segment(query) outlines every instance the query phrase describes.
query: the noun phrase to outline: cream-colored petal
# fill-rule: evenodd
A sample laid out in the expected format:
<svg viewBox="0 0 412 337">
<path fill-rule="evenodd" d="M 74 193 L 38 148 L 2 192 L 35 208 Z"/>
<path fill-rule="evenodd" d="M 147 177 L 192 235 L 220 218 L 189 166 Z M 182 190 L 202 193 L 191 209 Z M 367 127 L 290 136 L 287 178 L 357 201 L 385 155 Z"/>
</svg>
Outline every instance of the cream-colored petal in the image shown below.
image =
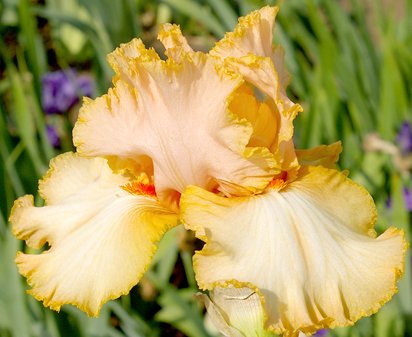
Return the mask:
<svg viewBox="0 0 412 337">
<path fill-rule="evenodd" d="M 158 35 L 158 39 L 161 41 L 165 48 L 165 53 L 168 57 L 173 59 L 178 62 L 182 61 L 182 56 L 186 53 L 194 52 L 193 50 L 189 45 L 186 39 L 182 34 L 179 26 L 178 25 L 166 23 L 161 26 Z"/>
<path fill-rule="evenodd" d="M 310 149 L 304 150 L 298 149 L 295 151 L 300 165 L 306 165 L 315 166 L 320 165 L 329 168 L 336 168 L 336 162 L 338 161 L 340 153 L 342 152 L 342 145 L 340 141 L 339 141 L 329 145 L 321 145 Z"/>
<path fill-rule="evenodd" d="M 321 328 L 351 325 L 360 318 L 375 312 L 397 292 L 396 282 L 402 273 L 406 243 L 401 231 L 391 228 L 378 237 L 374 238 L 372 228 L 376 216 L 373 201 L 366 191 L 338 172 L 318 166 L 303 169 L 297 179 L 281 191 L 271 190 L 262 195 L 245 198 L 223 198 L 196 187 L 189 187 L 181 197 L 182 219 L 188 229 L 195 230 L 198 237 L 207 242 L 202 251 L 196 253 L 194 263 L 198 284 L 202 289 L 211 289 L 223 282 L 236 280 L 239 284 L 254 285 L 260 290 L 268 317 L 267 326 L 276 333 L 283 333 L 287 336 L 296 336 L 299 332 L 312 333 Z"/>
<path fill-rule="evenodd" d="M 177 215 L 160 205 L 150 186 L 132 182 L 129 178 L 112 172 L 105 159 L 97 158 L 87 159 L 71 153 L 60 156 L 52 162 L 51 168 L 40 186 L 48 204 L 43 207 L 34 207 L 32 196 L 27 195 L 16 200 L 10 219 L 13 226 L 13 233 L 20 239 L 24 239 L 30 247 L 40 248 L 47 242 L 51 247 L 40 254 L 28 254 L 18 253 L 16 260 L 20 273 L 27 278 L 29 285 L 33 288 L 28 292 L 52 309 L 57 310 L 64 304 L 73 304 L 91 316 L 96 316 L 103 304 L 107 301 L 128 293 L 138 281 L 148 266 L 163 233 L 177 223 Z"/>
<path fill-rule="evenodd" d="M 264 328 L 266 318 L 264 309 L 261 300 L 261 296 L 253 289 L 246 287 L 236 287 L 230 283 L 217 286 L 212 290 L 208 292 L 210 297 L 202 294 L 198 296 L 205 304 L 209 316 L 212 322 L 219 331 L 226 337 L 269 337 L 273 335 Z"/>
<path fill-rule="evenodd" d="M 247 120 L 235 121 L 227 111 L 227 101 L 232 93 L 242 82 L 241 78 L 216 69 L 217 65 L 212 58 L 200 53 L 186 54 L 179 64 L 172 61 L 135 62 L 131 66 L 129 84 L 119 80 L 114 89 L 110 89 L 108 94 L 87 103 L 82 107 L 79 118 L 74 130 L 74 143 L 81 154 L 89 156 L 117 156 L 121 158 L 133 158 L 137 156 L 146 155 L 153 159 L 156 188 L 160 197 L 171 191 L 182 192 L 186 186 L 193 184 L 209 189 L 213 188 L 219 178 L 248 188 L 255 189 L 263 188 L 273 175 L 245 158 L 243 153 L 253 130 Z"/>
</svg>

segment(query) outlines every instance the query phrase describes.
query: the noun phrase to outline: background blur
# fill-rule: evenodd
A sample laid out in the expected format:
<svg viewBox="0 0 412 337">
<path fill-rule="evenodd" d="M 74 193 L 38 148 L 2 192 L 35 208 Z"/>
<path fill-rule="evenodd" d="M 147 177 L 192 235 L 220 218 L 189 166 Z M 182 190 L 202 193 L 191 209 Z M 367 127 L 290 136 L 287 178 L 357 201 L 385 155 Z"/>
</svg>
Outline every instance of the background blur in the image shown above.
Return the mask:
<svg viewBox="0 0 412 337">
<path fill-rule="evenodd" d="M 235 26 L 238 17 L 267 4 L 274 5 L 276 1 L 250 0 L 162 0 L 153 1 L 133 0 L 0 0 L 0 236 L 0 337 L 49 337 L 77 336 L 94 337 L 181 336 L 202 337 L 213 336 L 205 329 L 202 309 L 191 296 L 197 291 L 191 264 L 191 257 L 196 243 L 191 235 L 179 227 L 168 233 L 164 239 L 151 269 L 130 295 L 106 304 L 99 319 L 91 319 L 73 307 L 67 306 L 58 314 L 47 309 L 25 293 L 26 283 L 18 274 L 13 261 L 16 250 L 27 249 L 11 236 L 7 219 L 14 199 L 26 193 L 36 194 L 37 182 L 47 168 L 49 159 L 59 153 L 72 150 L 71 131 L 83 95 L 94 97 L 105 92 L 110 85 L 112 73 L 104 57 L 117 46 L 137 36 L 161 52 L 156 36 L 160 23 L 178 22 L 194 49 L 208 50 L 218 38 Z M 379 209 L 378 232 L 391 225 L 405 229 L 409 240 L 412 203 L 412 133 L 410 125 L 412 121 L 412 0 L 394 0 L 390 1 L 284 0 L 277 20 L 275 40 L 285 48 L 287 65 L 292 75 L 289 95 L 305 107 L 296 122 L 296 143 L 301 149 L 342 140 L 344 148 L 339 164 L 342 169 L 349 169 L 351 178 L 366 186 L 373 196 Z M 399 294 L 373 317 L 362 319 L 355 327 L 326 332 L 329 336 L 350 337 L 412 336 L 412 285 L 409 252 L 405 274 L 399 285 Z"/>
</svg>

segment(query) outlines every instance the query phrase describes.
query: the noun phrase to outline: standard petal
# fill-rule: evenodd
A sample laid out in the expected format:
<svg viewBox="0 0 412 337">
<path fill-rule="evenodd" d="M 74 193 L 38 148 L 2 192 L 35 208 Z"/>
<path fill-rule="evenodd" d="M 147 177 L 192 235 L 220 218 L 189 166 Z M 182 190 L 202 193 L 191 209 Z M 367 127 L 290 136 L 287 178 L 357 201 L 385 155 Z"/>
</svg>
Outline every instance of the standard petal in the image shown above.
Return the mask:
<svg viewBox="0 0 412 337">
<path fill-rule="evenodd" d="M 376 214 L 372 199 L 366 191 L 335 170 L 327 169 L 320 166 L 302 169 L 297 179 L 286 188 L 280 191 L 272 190 L 262 195 L 245 198 L 223 198 L 192 186 L 182 195 L 181 202 L 182 218 L 187 228 L 195 230 L 198 237 L 206 242 L 202 251 L 196 253 L 194 263 L 198 284 L 202 289 L 213 289 L 217 282 L 236 280 L 241 284 L 254 285 L 260 290 L 268 317 L 267 326 L 276 333 L 283 333 L 288 336 L 296 336 L 299 332 L 312 333 L 321 328 L 351 325 L 360 318 L 375 312 L 397 292 L 396 282 L 402 273 L 406 242 L 401 231 L 391 228 L 378 237 L 374 236 L 373 230 Z"/>
<path fill-rule="evenodd" d="M 166 23 L 161 26 L 158 35 L 158 39 L 161 41 L 165 48 L 165 53 L 168 57 L 173 59 L 178 62 L 182 61 L 182 56 L 186 53 L 194 52 L 193 50 L 189 45 L 186 39 L 182 34 L 179 26 L 178 25 Z"/>
<path fill-rule="evenodd" d="M 284 50 L 279 46 L 273 48 L 273 34 L 275 19 L 280 8 L 266 6 L 247 15 L 240 18 L 238 23 L 233 32 L 227 33 L 223 39 L 217 42 L 215 47 L 210 52 L 210 54 L 219 58 L 230 60 L 229 64 L 238 70 L 253 84 L 272 98 L 277 103 L 279 108 L 282 106 L 282 110 L 292 108 L 294 104 L 286 97 L 286 88 L 290 80 L 290 76 L 285 65 L 284 58 Z M 246 59 L 255 58 L 253 62 L 240 60 L 246 57 Z"/>
<path fill-rule="evenodd" d="M 153 48 L 146 49 L 144 43 L 139 39 L 136 38 L 131 41 L 127 43 L 122 44 L 106 57 L 110 65 L 114 70 L 116 74 L 113 80 L 114 83 L 121 78 L 127 82 L 133 75 L 133 63 L 139 60 L 151 61 L 152 60 L 160 60 L 159 56 Z"/>
<path fill-rule="evenodd" d="M 212 58 L 200 53 L 190 53 L 179 64 L 170 59 L 166 62 L 162 61 L 133 62 L 129 82 L 117 81 L 114 89 L 110 89 L 108 94 L 84 105 L 74 131 L 74 142 L 81 154 L 89 156 L 117 156 L 121 158 L 133 158 L 143 155 L 153 158 L 155 182 L 159 197 L 170 191 L 183 192 L 186 186 L 193 184 L 209 189 L 214 188 L 217 180 L 229 181 L 242 186 L 253 189 L 263 188 L 273 176 L 273 172 L 267 172 L 244 157 L 244 151 L 252 132 L 250 124 L 246 120 L 236 121 L 227 113 L 227 101 L 235 89 L 242 83 L 242 79 L 221 69 L 217 70 L 217 66 Z"/>
<path fill-rule="evenodd" d="M 233 32 L 226 33 L 224 38 L 216 43 L 215 47 L 209 52 L 213 55 L 224 58 L 229 57 L 240 57 L 252 53 L 258 56 L 269 56 L 272 54 L 273 32 L 275 18 L 280 8 L 266 6 L 259 10 L 254 11 L 244 17 L 239 18 L 239 22 Z"/>
<path fill-rule="evenodd" d="M 28 291 L 46 306 L 58 311 L 63 304 L 73 304 L 91 316 L 96 316 L 103 304 L 107 301 L 128 293 L 138 281 L 147 268 L 156 249 L 157 243 L 165 231 L 177 224 L 177 215 L 160 205 L 150 186 L 111 171 L 105 159 L 99 158 L 88 159 L 69 153 L 55 159 L 41 186 L 47 205 L 43 207 L 34 207 L 33 197 L 28 195 L 16 200 L 10 219 L 13 226 L 13 233 L 20 239 L 24 239 L 30 247 L 40 248 L 47 242 L 51 248 L 38 255 L 18 253 L 16 260 L 20 273 L 27 278 L 32 289 Z"/>
<path fill-rule="evenodd" d="M 294 131 L 293 122 L 298 113 L 302 110 L 300 105 L 296 104 L 287 107 L 283 105 L 283 101 L 277 102 L 280 104 L 275 104 L 273 100 L 269 98 L 262 102 L 258 102 L 253 93 L 242 88 L 234 93 L 234 98 L 230 103 L 229 107 L 236 116 L 246 118 L 252 125 L 254 129 L 249 145 L 254 146 L 258 145 L 268 147 L 274 155 L 274 158 L 278 166 L 284 171 L 294 171 L 298 169 L 299 164 L 295 152 L 293 140 L 293 133 Z M 273 85 L 276 78 L 273 66 L 270 62 L 266 62 L 263 67 L 256 57 L 251 56 L 236 60 L 233 64 L 237 71 L 243 75 L 253 84 L 260 83 L 258 87 L 263 91 L 275 93 L 277 89 Z M 254 64 L 255 60 L 259 63 Z"/>
<path fill-rule="evenodd" d="M 272 48 L 273 30 L 275 18 L 279 8 L 267 6 L 239 19 L 239 23 L 233 32 L 227 33 L 223 39 L 217 43 L 210 53 L 223 61 L 226 67 L 237 73 L 241 74 L 247 81 L 268 96 L 272 102 L 271 110 L 278 127 L 277 134 L 270 146 L 271 151 L 275 154 L 275 158 L 284 171 L 296 170 L 298 166 L 293 144 L 293 120 L 302 109 L 300 105 L 292 102 L 286 95 L 286 87 L 291 79 L 284 63 L 284 53 L 281 47 Z M 264 113 L 259 119 L 267 119 Z"/>
</svg>

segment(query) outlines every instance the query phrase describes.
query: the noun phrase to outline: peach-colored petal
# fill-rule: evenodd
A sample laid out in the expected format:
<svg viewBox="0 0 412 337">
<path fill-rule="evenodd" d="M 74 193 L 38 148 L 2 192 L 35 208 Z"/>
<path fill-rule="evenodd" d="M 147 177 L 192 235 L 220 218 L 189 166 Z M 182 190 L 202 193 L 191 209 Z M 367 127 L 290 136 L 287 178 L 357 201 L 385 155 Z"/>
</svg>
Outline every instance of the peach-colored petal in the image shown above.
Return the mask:
<svg viewBox="0 0 412 337">
<path fill-rule="evenodd" d="M 186 39 L 182 34 L 179 26 L 178 25 L 166 23 L 161 26 L 158 35 L 158 39 L 161 41 L 165 48 L 165 53 L 168 57 L 173 59 L 178 62 L 182 60 L 182 56 L 186 53 L 194 52 L 193 50 L 189 45 Z"/>
<path fill-rule="evenodd" d="M 253 190 L 263 188 L 273 176 L 273 172 L 267 172 L 244 157 L 244 151 L 252 132 L 250 124 L 246 120 L 236 121 L 227 111 L 227 101 L 232 93 L 242 82 L 241 78 L 217 68 L 216 64 L 212 58 L 200 53 L 189 53 L 178 64 L 169 58 L 168 62 L 139 60 L 130 64 L 128 83 L 119 79 L 109 93 L 93 101 L 87 101 L 82 108 L 74 130 L 74 142 L 80 154 L 90 156 L 117 156 L 121 158 L 135 158 L 145 154 L 153 159 L 156 189 L 161 198 L 170 191 L 182 192 L 188 184 L 193 184 L 209 189 L 214 188 L 217 180 L 228 181 Z"/>
<path fill-rule="evenodd" d="M 130 83 L 130 80 L 133 75 L 133 69 L 132 65 L 139 60 L 149 61 L 150 60 L 160 60 L 159 56 L 153 48 L 146 49 L 143 43 L 140 39 L 135 38 L 127 43 L 122 44 L 111 53 L 107 56 L 107 60 L 115 72 L 115 75 L 112 80 L 115 84 L 120 78 L 127 83 Z M 84 97 L 84 104 L 86 104 L 92 100 Z"/>
<path fill-rule="evenodd" d="M 52 309 L 57 310 L 64 304 L 73 304 L 91 316 L 96 316 L 103 304 L 107 301 L 128 293 L 138 281 L 148 266 L 157 247 L 157 243 L 166 230 L 177 224 L 177 215 L 159 204 L 152 185 L 147 185 L 145 179 L 136 181 L 125 175 L 113 173 L 107 164 L 107 160 L 100 158 L 89 159 L 69 153 L 58 157 L 51 163 L 51 168 L 40 185 L 41 191 L 46 200 L 46 207 L 34 207 L 32 195 L 27 195 L 16 200 L 10 218 L 13 228 L 13 233 L 32 247 L 41 248 L 46 242 L 50 245 L 49 249 L 40 254 L 17 254 L 16 260 L 20 273 L 26 277 L 32 289 L 28 292 Z"/>
<path fill-rule="evenodd" d="M 238 23 L 233 32 L 227 33 L 223 39 L 217 42 L 215 47 L 209 53 L 222 59 L 232 59 L 232 67 L 242 58 L 255 58 L 253 62 L 249 60 L 248 62 L 242 61 L 242 65 L 251 65 L 249 71 L 243 67 L 240 68 L 241 73 L 247 77 L 250 82 L 267 94 L 278 104 L 279 110 L 290 109 L 294 104 L 286 97 L 286 88 L 290 80 L 290 76 L 285 65 L 284 58 L 284 52 L 281 46 L 273 47 L 273 34 L 275 19 L 280 8 L 266 6 L 247 15 L 240 18 Z M 258 73 L 254 73 L 259 67 L 266 69 L 262 72 Z M 283 105 L 283 109 L 279 109 Z"/>
<path fill-rule="evenodd" d="M 278 7 L 265 7 L 239 19 L 239 23 L 233 32 L 227 33 L 223 39 L 217 43 L 210 53 L 212 55 L 222 59 L 226 67 L 234 72 L 239 73 L 250 83 L 267 95 L 272 102 L 271 109 L 278 127 L 277 134 L 270 146 L 271 151 L 275 154 L 276 159 L 284 171 L 295 171 L 298 167 L 292 138 L 293 134 L 293 120 L 302 109 L 299 104 L 295 104 L 286 96 L 286 87 L 291 79 L 284 63 L 284 53 L 281 47 L 272 48 L 274 20 L 278 11 Z M 266 115 L 262 115 L 262 120 L 266 119 Z"/>
<path fill-rule="evenodd" d="M 406 242 L 401 231 L 391 228 L 377 238 L 373 231 L 376 213 L 372 199 L 366 191 L 337 171 L 318 166 L 302 168 L 296 180 L 279 192 L 274 189 L 253 197 L 223 198 L 196 187 L 189 187 L 181 197 L 182 219 L 188 229 L 195 230 L 197 236 L 206 242 L 204 248 L 195 254 L 194 265 L 199 286 L 204 289 L 211 289 L 226 281 L 242 287 L 258 287 L 267 315 L 267 327 L 276 333 L 282 333 L 286 336 L 297 336 L 299 331 L 310 334 L 321 328 L 351 325 L 360 318 L 375 312 L 397 292 L 396 282 L 402 273 Z"/>
<path fill-rule="evenodd" d="M 211 54 L 222 58 L 231 57 L 242 57 L 249 53 L 252 53 L 258 56 L 270 56 L 273 51 L 272 47 L 273 37 L 274 21 L 279 9 L 278 7 L 271 7 L 267 6 L 252 12 L 246 16 L 239 18 L 239 22 L 233 32 L 226 33 L 224 38 L 216 43 L 215 47 L 212 49 Z"/>
</svg>

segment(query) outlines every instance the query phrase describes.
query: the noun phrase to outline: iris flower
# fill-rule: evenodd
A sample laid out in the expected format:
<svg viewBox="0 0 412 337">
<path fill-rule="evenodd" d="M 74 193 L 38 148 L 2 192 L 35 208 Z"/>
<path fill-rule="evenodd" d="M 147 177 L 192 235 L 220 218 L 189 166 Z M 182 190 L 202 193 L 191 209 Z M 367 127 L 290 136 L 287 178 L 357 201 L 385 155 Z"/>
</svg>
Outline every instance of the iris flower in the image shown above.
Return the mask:
<svg viewBox="0 0 412 337">
<path fill-rule="evenodd" d="M 42 78 L 42 105 L 46 114 L 62 114 L 66 112 L 77 103 L 79 102 L 79 96 L 83 95 L 86 96 L 92 96 L 94 92 L 94 83 L 91 77 L 87 75 L 78 75 L 74 69 L 69 68 L 65 70 L 59 70 L 46 73 Z"/>
<path fill-rule="evenodd" d="M 396 293 L 396 281 L 402 275 L 406 243 L 402 232 L 392 227 L 378 237 L 373 229 L 377 215 L 373 200 L 366 190 L 335 168 L 341 148 L 340 143 L 297 151 L 293 142 L 293 120 L 302 108 L 286 97 L 286 87 L 289 81 L 282 49 L 272 47 L 272 33 L 277 7 L 265 7 L 241 19 L 233 32 L 229 33 L 207 54 L 193 51 L 176 25 L 164 24 L 158 37 L 165 47 L 167 59 L 162 61 L 153 49 L 146 49 L 138 38 L 120 47 L 107 57 L 116 74 L 108 93 L 94 100 L 85 99 L 72 135 L 78 152 L 63 154 L 52 161 L 49 170 L 39 184 L 39 191 L 45 202 L 44 207 L 34 207 L 32 196 L 24 196 L 16 201 L 10 218 L 14 234 L 32 247 L 39 248 L 48 243 L 49 248 L 40 254 L 18 253 L 16 260 L 20 273 L 27 278 L 33 296 L 55 311 L 67 303 L 77 306 L 91 316 L 97 316 L 103 303 L 127 293 L 138 282 L 148 265 L 164 232 L 181 222 L 206 244 L 195 253 L 193 262 L 199 287 L 210 292 L 204 300 L 217 327 L 227 336 L 266 336 L 270 331 L 294 337 L 300 332 L 311 334 L 322 328 L 350 325 L 362 317 L 375 312 Z"/>
</svg>

